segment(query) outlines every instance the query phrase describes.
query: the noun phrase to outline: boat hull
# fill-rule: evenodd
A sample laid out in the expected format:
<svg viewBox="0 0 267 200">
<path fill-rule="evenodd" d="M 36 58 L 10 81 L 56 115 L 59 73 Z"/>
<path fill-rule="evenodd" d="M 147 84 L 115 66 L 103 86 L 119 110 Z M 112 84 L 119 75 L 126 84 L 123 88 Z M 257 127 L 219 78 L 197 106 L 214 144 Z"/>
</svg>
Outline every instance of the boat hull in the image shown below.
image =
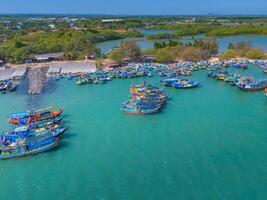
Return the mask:
<svg viewBox="0 0 267 200">
<path fill-rule="evenodd" d="M 58 146 L 59 142 L 57 141 L 56 141 L 52 143 L 51 144 L 44 147 L 32 150 L 33 151 L 25 152 L 21 153 L 12 155 L 4 156 L 0 156 L 1 161 L 2 160 L 5 160 L 14 158 L 23 157 L 36 154 L 44 152 L 49 150 Z"/>
<path fill-rule="evenodd" d="M 266 87 L 252 88 L 246 88 L 238 86 L 237 85 L 238 88 L 244 91 L 260 91 L 265 89 Z"/>
</svg>

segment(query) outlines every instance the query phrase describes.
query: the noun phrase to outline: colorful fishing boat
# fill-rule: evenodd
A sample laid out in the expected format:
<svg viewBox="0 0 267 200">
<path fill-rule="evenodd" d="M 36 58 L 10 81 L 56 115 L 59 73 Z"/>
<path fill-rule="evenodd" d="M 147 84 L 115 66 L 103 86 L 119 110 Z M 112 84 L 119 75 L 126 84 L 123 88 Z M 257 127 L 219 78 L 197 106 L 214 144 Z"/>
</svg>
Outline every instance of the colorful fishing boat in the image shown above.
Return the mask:
<svg viewBox="0 0 267 200">
<path fill-rule="evenodd" d="M 146 85 L 145 81 L 143 84 L 139 85 L 135 85 L 131 86 L 130 91 L 130 100 L 124 103 L 123 104 L 121 109 L 126 113 L 131 114 L 137 115 L 146 114 L 153 114 L 158 112 L 166 101 L 168 97 L 169 96 L 165 94 L 163 90 L 151 85 Z"/>
<path fill-rule="evenodd" d="M 54 124 L 53 126 L 47 127 L 34 128 L 29 126 L 20 126 L 16 128 L 15 129 L 4 133 L 0 135 L 0 140 L 4 145 L 8 145 L 11 143 L 15 142 L 17 139 L 22 138 L 32 138 L 48 136 L 58 137 L 64 133 L 66 129 L 63 125 L 64 124 Z"/>
<path fill-rule="evenodd" d="M 8 122 L 14 124 L 29 124 L 36 121 L 39 121 L 51 119 L 59 117 L 62 113 L 63 111 L 64 110 L 60 109 L 57 111 L 56 111 L 51 107 L 46 108 L 32 111 L 21 112 L 12 114 L 9 116 L 8 117 Z"/>
<path fill-rule="evenodd" d="M 5 160 L 3 159 L 8 159 L 13 158 L 26 156 L 40 153 L 44 152 L 56 147 L 59 143 L 59 139 L 54 137 L 37 137 L 39 138 L 34 138 L 28 139 L 24 138 L 18 139 L 13 143 L 0 149 L 0 159 Z"/>
</svg>

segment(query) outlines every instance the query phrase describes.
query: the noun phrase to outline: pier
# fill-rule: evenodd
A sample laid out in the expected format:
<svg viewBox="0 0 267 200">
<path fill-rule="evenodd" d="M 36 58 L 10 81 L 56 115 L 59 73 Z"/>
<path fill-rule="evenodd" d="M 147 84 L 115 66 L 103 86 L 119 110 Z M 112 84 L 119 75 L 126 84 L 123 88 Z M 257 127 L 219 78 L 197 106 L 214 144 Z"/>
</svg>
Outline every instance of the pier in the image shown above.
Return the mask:
<svg viewBox="0 0 267 200">
<path fill-rule="evenodd" d="M 34 68 L 30 68 L 28 75 L 29 80 L 29 84 L 28 93 L 33 94 L 39 94 L 41 93 L 45 83 L 47 80 L 47 73 L 49 68 L 47 67 L 38 67 Z"/>
</svg>

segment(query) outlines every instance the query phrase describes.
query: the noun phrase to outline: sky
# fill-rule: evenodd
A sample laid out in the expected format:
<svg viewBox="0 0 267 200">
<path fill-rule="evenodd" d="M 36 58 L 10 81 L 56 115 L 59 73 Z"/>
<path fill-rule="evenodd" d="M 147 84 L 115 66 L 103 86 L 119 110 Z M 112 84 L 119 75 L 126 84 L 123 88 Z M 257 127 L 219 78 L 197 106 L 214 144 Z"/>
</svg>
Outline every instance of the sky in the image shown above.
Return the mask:
<svg viewBox="0 0 267 200">
<path fill-rule="evenodd" d="M 219 15 L 267 15 L 267 0 L 0 0 L 0 13 L 4 14 L 11 13 L 15 13 L 36 14 L 40 13 L 47 14 L 100 14 L 123 15 L 204 15 L 208 14 Z"/>
</svg>

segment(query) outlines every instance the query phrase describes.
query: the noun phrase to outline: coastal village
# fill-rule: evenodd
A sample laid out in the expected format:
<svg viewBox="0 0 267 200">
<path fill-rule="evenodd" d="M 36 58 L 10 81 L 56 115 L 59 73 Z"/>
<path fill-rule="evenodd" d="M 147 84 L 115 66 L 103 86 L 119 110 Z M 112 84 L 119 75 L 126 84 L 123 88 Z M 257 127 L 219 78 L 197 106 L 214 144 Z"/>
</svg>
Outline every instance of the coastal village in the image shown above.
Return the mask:
<svg viewBox="0 0 267 200">
<path fill-rule="evenodd" d="M 2 0 L 0 6 L 0 169 L 1 178 L 0 187 L 1 199 L 8 200 L 146 200 L 267 200 L 266 180 L 267 164 L 267 9 L 267 0 L 248 1 L 240 0 L 209 1 L 205 0 L 178 1 L 142 0 L 129 1 L 107 0 L 92 1 L 78 0 L 37 1 L 33 0 Z"/>
<path fill-rule="evenodd" d="M 28 93 L 33 94 L 41 94 L 44 86 L 48 79 L 58 80 L 65 77 L 66 78 L 71 79 L 76 77 L 76 84 L 81 85 L 88 83 L 103 83 L 114 78 L 127 78 L 145 76 L 151 77 L 152 70 L 165 79 L 173 79 L 180 76 L 191 76 L 193 71 L 207 68 L 209 77 L 212 74 L 221 80 L 227 80 L 228 76 L 227 71 L 222 69 L 230 67 L 241 68 L 246 69 L 250 63 L 250 65 L 255 65 L 262 69 L 263 73 L 267 73 L 267 60 L 256 60 L 240 58 L 224 60 L 214 57 L 206 61 L 194 62 L 188 62 L 177 59 L 175 62 L 168 64 L 158 63 L 154 60 L 153 56 L 143 57 L 141 62 L 126 62 L 123 64 L 107 59 L 102 61 L 101 68 L 98 67 L 95 60 L 89 59 L 78 61 L 62 61 L 63 53 L 53 53 L 51 54 L 45 54 L 35 55 L 33 62 L 21 65 L 12 65 L 6 64 L 2 61 L 0 72 L 0 81 L 2 84 L 2 92 L 9 89 L 3 87 L 9 85 L 7 82 L 11 82 L 15 85 L 19 85 L 20 80 L 27 78 L 29 83 L 28 89 Z M 241 74 L 239 78 L 235 83 L 237 84 L 240 78 L 242 80 Z M 247 78 L 255 81 L 252 76 Z M 260 89 L 265 89 L 265 86 Z"/>
</svg>

